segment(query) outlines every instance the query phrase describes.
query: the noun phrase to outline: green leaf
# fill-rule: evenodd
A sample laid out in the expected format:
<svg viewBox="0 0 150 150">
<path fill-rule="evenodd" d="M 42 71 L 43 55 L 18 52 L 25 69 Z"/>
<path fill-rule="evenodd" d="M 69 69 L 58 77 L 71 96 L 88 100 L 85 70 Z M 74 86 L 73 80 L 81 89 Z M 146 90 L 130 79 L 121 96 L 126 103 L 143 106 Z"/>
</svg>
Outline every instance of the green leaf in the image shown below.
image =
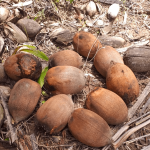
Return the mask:
<svg viewBox="0 0 150 150">
<path fill-rule="evenodd" d="M 9 141 L 9 138 L 6 138 L 5 141 Z"/>
<path fill-rule="evenodd" d="M 12 55 L 16 54 L 18 50 L 22 47 L 24 46 L 19 46 L 16 48 L 15 49 Z"/>
<path fill-rule="evenodd" d="M 36 21 L 38 17 L 35 17 L 34 20 Z"/>
<path fill-rule="evenodd" d="M 16 54 L 18 50 L 22 47 L 26 47 L 30 49 L 31 50 L 36 50 L 36 47 L 35 46 L 27 45 L 21 45 L 23 46 L 18 46 L 14 51 L 12 55 Z"/>
<path fill-rule="evenodd" d="M 35 46 L 29 45 L 22 45 L 24 46 L 19 46 L 14 50 L 13 55 L 17 53 L 18 50 L 27 52 L 32 54 L 44 60 L 48 61 L 50 59 L 41 51 L 37 50 Z M 27 47 L 26 48 L 22 48 L 23 47 Z M 20 50 L 21 47 L 22 49 Z"/>
<path fill-rule="evenodd" d="M 36 50 L 36 47 L 31 45 L 22 45 L 30 49 L 31 50 Z"/>
<path fill-rule="evenodd" d="M 70 0 L 70 3 L 74 2 L 72 1 L 74 0 Z"/>
<path fill-rule="evenodd" d="M 40 83 L 41 89 L 43 87 L 44 83 L 44 79 L 48 70 L 48 67 L 45 67 L 42 71 L 42 72 L 38 80 L 39 85 Z"/>
<path fill-rule="evenodd" d="M 43 104 L 47 101 L 43 100 L 42 103 Z"/>
<path fill-rule="evenodd" d="M 44 91 L 42 91 L 42 95 L 44 96 L 48 96 L 48 94 Z"/>
<path fill-rule="evenodd" d="M 42 51 L 36 50 L 24 49 L 19 50 L 22 51 L 30 53 L 44 60 L 48 61 L 49 59 Z"/>
</svg>

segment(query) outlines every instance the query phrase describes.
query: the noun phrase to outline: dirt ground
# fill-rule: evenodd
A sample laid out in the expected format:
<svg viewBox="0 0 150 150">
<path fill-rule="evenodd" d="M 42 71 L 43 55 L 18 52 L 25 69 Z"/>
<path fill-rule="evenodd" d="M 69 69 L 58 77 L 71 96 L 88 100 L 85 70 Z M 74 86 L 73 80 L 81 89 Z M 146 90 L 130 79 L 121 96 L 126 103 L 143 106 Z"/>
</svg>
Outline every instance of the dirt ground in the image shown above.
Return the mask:
<svg viewBox="0 0 150 150">
<path fill-rule="evenodd" d="M 23 7 L 23 9 L 27 14 L 28 17 L 37 21 L 43 28 L 40 33 L 36 36 L 35 40 L 23 44 L 30 45 L 34 45 L 40 50 L 44 52 L 48 57 L 56 52 L 68 49 L 73 51 L 73 46 L 71 42 L 66 45 L 55 42 L 51 39 L 51 34 L 54 29 L 62 27 L 70 30 L 74 34 L 79 31 L 85 29 L 89 32 L 93 34 L 97 37 L 103 34 L 103 30 L 109 23 L 107 16 L 107 12 L 110 4 L 100 3 L 99 0 L 95 0 L 95 3 L 100 4 L 101 9 L 93 18 L 89 18 L 86 14 L 82 21 L 77 21 L 75 18 L 76 13 L 73 7 L 74 6 L 81 8 L 81 6 L 88 4 L 89 0 L 77 0 L 71 5 L 69 1 L 61 0 L 53 4 L 51 0 L 33 0 L 33 3 L 31 5 Z M 150 32 L 150 16 L 149 18 L 150 10 L 149 12 L 150 1 L 146 0 L 132 0 L 126 1 L 123 2 L 127 4 L 120 5 L 120 9 L 119 13 L 112 26 L 110 32 L 106 35 L 113 36 L 118 36 L 123 38 L 126 42 L 124 46 L 125 47 L 129 46 L 138 42 L 149 40 Z M 34 116 L 39 107 L 42 105 L 42 101 L 47 100 L 50 96 L 42 96 L 34 112 L 30 118 L 14 126 L 18 129 L 22 129 L 25 133 L 29 135 L 34 133 L 40 150 L 82 150 L 99 150 L 104 148 L 93 148 L 85 145 L 79 142 L 72 136 L 67 127 L 60 133 L 55 135 L 51 135 L 47 133 L 40 127 L 35 124 Z M 85 102 L 87 94 L 91 91 L 96 87 L 102 87 L 106 88 L 106 82 L 105 78 L 100 75 L 96 70 L 93 65 L 93 60 L 86 60 L 86 58 L 83 58 L 83 65 L 82 69 L 86 76 L 86 85 L 82 92 L 78 94 L 72 95 L 73 100 L 75 108 L 85 107 Z M 150 124 L 141 129 L 131 135 L 118 149 L 121 150 L 141 150 L 145 146 L 150 145 L 150 137 L 142 138 L 133 142 L 126 142 L 132 139 L 135 139 L 144 135 L 150 134 Z M 1 59 L 1 62 L 4 63 L 6 59 L 10 54 L 19 44 L 6 37 L 1 26 L 0 31 L 2 36 L 5 40 L 6 46 L 5 50 Z M 134 73 L 137 78 L 140 86 L 140 95 L 146 86 L 150 81 L 149 75 L 146 73 Z M 91 26 L 87 26 L 85 22 L 87 19 L 92 21 L 98 18 L 99 16 L 103 16 L 101 18 L 104 24 L 100 27 Z M 6 138 L 7 129 L 5 123 L 2 128 L 0 133 L 1 137 L 0 141 Z M 111 126 L 112 132 L 114 135 L 122 125 L 116 126 Z M 138 117 L 141 115 L 141 111 L 144 105 L 144 103 L 137 111 L 135 116 Z M 12 9 L 10 4 L 2 1 L 0 5 Z M 126 12 L 127 16 L 126 24 L 124 24 L 124 18 Z M 146 113 L 150 111 L 150 107 L 143 112 Z M 129 108 L 133 106 L 136 100 L 129 106 Z M 107 149 L 109 150 L 113 150 L 112 146 Z M 25 3 L 25 0 L 20 0 Z M 147 95 L 147 100 L 149 97 Z M 16 83 L 12 83 L 13 85 Z M 13 87 L 11 84 L 11 88 Z"/>
</svg>

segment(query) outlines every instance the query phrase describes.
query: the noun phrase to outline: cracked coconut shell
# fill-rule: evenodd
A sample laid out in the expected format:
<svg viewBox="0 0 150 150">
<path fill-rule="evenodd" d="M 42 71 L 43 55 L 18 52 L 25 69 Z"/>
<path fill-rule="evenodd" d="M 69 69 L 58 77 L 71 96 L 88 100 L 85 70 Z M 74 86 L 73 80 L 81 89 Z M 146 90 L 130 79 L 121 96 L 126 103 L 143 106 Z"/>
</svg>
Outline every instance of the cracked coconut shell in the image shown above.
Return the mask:
<svg viewBox="0 0 150 150">
<path fill-rule="evenodd" d="M 134 74 L 131 70 L 130 68 L 123 64 L 119 63 L 113 63 L 110 67 L 107 72 L 106 81 L 106 85 L 108 89 L 114 92 L 120 96 L 125 102 L 127 105 L 131 102 L 133 101 L 138 97 L 139 93 L 139 85 L 137 80 Z"/>
<path fill-rule="evenodd" d="M 37 80 L 39 77 L 42 71 L 42 69 L 41 62 L 34 56 L 30 54 L 21 53 L 19 54 L 13 55 L 7 58 L 5 62 L 4 67 L 6 74 L 12 79 L 16 81 L 22 78 L 28 78 L 33 80 Z"/>
<path fill-rule="evenodd" d="M 110 143 L 111 141 L 111 132 L 110 128 L 104 119 L 95 113 L 89 110 L 81 108 L 77 109 L 73 112 L 71 117 L 68 122 L 68 126 L 71 133 L 76 139 L 85 144 L 89 146 L 96 147 L 102 147 Z"/>
<path fill-rule="evenodd" d="M 45 77 L 45 81 L 44 86 L 47 90 L 53 94 L 73 94 L 78 93 L 84 88 L 85 84 L 85 80 L 83 72 L 79 69 L 75 67 L 71 66 L 57 66 L 48 70 L 48 71 Z"/>
<path fill-rule="evenodd" d="M 91 92 L 89 93 L 87 97 L 86 104 L 87 109 L 88 109 L 96 113 L 104 119 L 108 124 L 113 125 L 117 125 L 122 123 L 128 120 L 128 110 L 126 105 L 122 98 L 120 97 L 115 93 L 109 90 L 102 88 L 96 88 Z"/>
<path fill-rule="evenodd" d="M 102 76 L 106 77 L 107 71 L 111 64 L 111 61 L 114 61 L 115 62 L 124 64 L 123 60 L 121 56 L 113 47 L 109 46 L 105 46 L 105 47 L 99 50 L 96 55 L 94 59 L 94 65 L 96 69 Z"/>
<path fill-rule="evenodd" d="M 49 57 L 48 67 L 51 68 L 57 66 L 73 66 L 79 68 L 81 68 L 82 64 L 82 60 L 81 56 L 77 53 L 71 50 L 64 50 L 59 52 L 58 52 L 54 54 Z"/>
<path fill-rule="evenodd" d="M 73 40 L 73 44 L 75 51 L 79 53 L 81 55 L 87 58 L 87 57 L 89 58 L 93 58 L 97 50 L 102 47 L 101 43 L 100 42 L 95 36 L 88 32 L 80 31 L 82 32 L 77 32 L 74 36 Z M 88 55 L 89 51 L 90 53 L 88 57 Z"/>
<path fill-rule="evenodd" d="M 26 119 L 32 114 L 40 98 L 41 93 L 41 89 L 40 85 L 36 82 L 29 79 L 21 79 L 16 83 L 11 91 L 10 98 L 9 97 L 8 107 L 9 111 L 13 118 L 15 122 L 16 123 L 17 123 Z"/>
<path fill-rule="evenodd" d="M 64 94 L 59 94 L 61 95 L 57 95 L 50 98 L 39 108 L 36 114 L 36 119 L 39 125 L 43 126 L 45 130 L 51 134 L 54 134 L 59 132 L 67 125 L 69 117 L 70 117 L 74 109 L 74 105 L 72 99 L 68 96 Z"/>
</svg>

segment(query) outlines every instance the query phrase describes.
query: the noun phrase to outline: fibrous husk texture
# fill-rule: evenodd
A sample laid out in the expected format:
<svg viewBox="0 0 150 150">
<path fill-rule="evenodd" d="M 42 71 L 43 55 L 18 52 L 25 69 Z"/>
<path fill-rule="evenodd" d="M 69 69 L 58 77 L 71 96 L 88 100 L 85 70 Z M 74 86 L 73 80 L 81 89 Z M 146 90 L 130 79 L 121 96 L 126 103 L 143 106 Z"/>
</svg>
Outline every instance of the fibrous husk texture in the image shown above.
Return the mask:
<svg viewBox="0 0 150 150">
<path fill-rule="evenodd" d="M 85 80 L 83 72 L 79 69 L 75 67 L 71 66 L 57 66 L 48 70 L 48 71 L 45 77 L 45 82 L 44 86 L 47 90 L 53 94 L 73 94 L 81 92 L 85 85 Z"/>
<path fill-rule="evenodd" d="M 33 112 L 40 98 L 41 93 L 41 89 L 40 85 L 36 82 L 29 79 L 21 79 L 15 84 L 11 92 L 8 104 L 8 106 L 10 113 L 12 116 L 15 122 L 16 123 L 17 123 L 24 120 L 30 116 Z"/>
<path fill-rule="evenodd" d="M 122 123 L 128 120 L 128 110 L 126 105 L 122 98 L 115 93 L 109 90 L 102 88 L 96 88 L 88 94 L 86 102 L 86 107 L 90 110 L 96 113 L 102 117 L 108 124 L 115 125 Z"/>
<path fill-rule="evenodd" d="M 104 119 L 95 113 L 89 110 L 81 108 L 80 108 L 78 109 L 77 109 L 73 112 L 71 117 L 68 123 L 68 126 L 70 131 L 75 138 L 81 142 L 89 146 L 96 147 L 101 147 L 106 145 L 110 143 L 111 139 L 111 132 L 110 128 Z"/>
<path fill-rule="evenodd" d="M 61 95 L 57 95 L 50 98 L 40 107 L 36 114 L 36 119 L 40 125 L 44 127 L 47 132 L 50 132 L 50 134 L 54 134 L 60 132 L 67 124 L 69 118 L 74 109 L 74 105 L 72 99 L 66 95 L 64 94 L 59 94 Z"/>
<path fill-rule="evenodd" d="M 93 58 L 96 52 L 97 50 L 98 52 L 98 49 L 102 47 L 101 43 L 99 41 L 95 36 L 88 32 L 80 31 L 82 32 L 77 32 L 74 36 L 73 40 L 73 44 L 75 51 L 79 53 L 80 55 L 85 56 L 83 57 Z"/>
</svg>

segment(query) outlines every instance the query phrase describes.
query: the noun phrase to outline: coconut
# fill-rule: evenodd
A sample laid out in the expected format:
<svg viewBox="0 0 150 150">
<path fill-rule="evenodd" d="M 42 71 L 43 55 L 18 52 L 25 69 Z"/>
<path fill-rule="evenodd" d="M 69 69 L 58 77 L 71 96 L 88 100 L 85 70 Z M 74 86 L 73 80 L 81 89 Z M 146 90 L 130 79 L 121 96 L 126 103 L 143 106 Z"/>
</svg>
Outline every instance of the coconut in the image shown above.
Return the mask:
<svg viewBox="0 0 150 150">
<path fill-rule="evenodd" d="M 102 47 L 101 43 L 99 41 L 95 36 L 88 32 L 81 31 L 81 32 L 76 33 L 74 36 L 73 40 L 73 44 L 75 51 L 79 53 L 80 55 L 85 56 L 83 57 L 93 58 L 96 52 L 97 50 L 98 52 L 98 49 Z"/>
<path fill-rule="evenodd" d="M 135 100 L 139 94 L 139 85 L 137 80 L 134 74 L 131 70 L 130 68 L 123 64 L 119 63 L 113 63 L 110 67 L 107 72 L 106 81 L 106 85 L 108 89 L 114 92 L 120 96 L 125 102 L 127 105 L 131 102 Z"/>
<path fill-rule="evenodd" d="M 112 61 L 124 64 L 123 60 L 121 56 L 113 47 L 109 46 L 105 46 L 105 47 L 100 49 L 97 53 L 94 59 L 94 65 L 96 69 L 102 76 L 106 77 L 107 71 L 111 64 L 111 60 Z"/>
<path fill-rule="evenodd" d="M 25 18 L 21 19 L 17 22 L 17 26 L 28 36 L 26 37 L 33 38 L 39 33 L 42 28 L 37 22 L 31 19 L 30 19 Z"/>
<path fill-rule="evenodd" d="M 123 56 L 124 62 L 132 71 L 137 72 L 145 72 L 150 71 L 150 47 L 148 46 L 135 46 L 128 48 L 128 49 L 125 53 L 124 58 Z"/>
<path fill-rule="evenodd" d="M 54 54 L 49 57 L 48 67 L 51 68 L 51 67 L 60 66 L 73 66 L 79 68 L 81 68 L 82 64 L 82 60 L 81 56 L 77 53 L 71 50 L 63 50 L 65 51 L 61 51 Z"/>
<path fill-rule="evenodd" d="M 86 102 L 86 107 L 90 110 L 96 113 L 102 117 L 108 124 L 113 125 L 117 125 L 124 122 L 128 120 L 128 110 L 126 105 L 122 98 L 120 97 L 115 93 L 109 90 L 102 88 L 95 88 L 93 91 L 88 94 Z"/>
<path fill-rule="evenodd" d="M 45 81 L 44 86 L 50 93 L 55 94 L 73 94 L 81 92 L 85 85 L 85 80 L 83 72 L 79 69 L 75 67 L 71 66 L 57 66 L 48 70 L 48 71 L 45 77 Z"/>
<path fill-rule="evenodd" d="M 11 91 L 11 92 L 8 104 L 9 111 L 13 118 L 15 122 L 16 123 L 17 123 L 26 119 L 32 114 L 40 98 L 41 93 L 41 89 L 40 85 L 36 82 L 29 79 L 21 79 L 16 83 Z"/>
<path fill-rule="evenodd" d="M 81 108 L 77 109 L 72 113 L 72 115 L 70 119 L 69 118 L 68 126 L 71 133 L 76 139 L 85 144 L 89 146 L 96 147 L 101 147 L 106 145 L 110 143 L 111 141 L 111 132 L 110 128 L 104 119 L 95 113 L 89 110 Z"/>
<path fill-rule="evenodd" d="M 50 133 L 51 134 L 60 132 L 67 124 L 69 118 L 74 109 L 74 105 L 72 99 L 66 95 L 64 94 L 59 94 L 61 95 L 57 95 L 50 98 L 39 108 L 36 114 L 36 119 L 40 125 L 44 127 L 46 131 Z"/>
<path fill-rule="evenodd" d="M 19 54 L 13 55 L 7 58 L 5 62 L 4 67 L 6 74 L 12 79 L 17 81 L 18 80 L 22 78 L 29 78 L 35 80 L 37 80 L 39 77 L 42 71 L 42 69 L 41 62 L 34 56 L 30 54 L 20 53 Z"/>
</svg>

